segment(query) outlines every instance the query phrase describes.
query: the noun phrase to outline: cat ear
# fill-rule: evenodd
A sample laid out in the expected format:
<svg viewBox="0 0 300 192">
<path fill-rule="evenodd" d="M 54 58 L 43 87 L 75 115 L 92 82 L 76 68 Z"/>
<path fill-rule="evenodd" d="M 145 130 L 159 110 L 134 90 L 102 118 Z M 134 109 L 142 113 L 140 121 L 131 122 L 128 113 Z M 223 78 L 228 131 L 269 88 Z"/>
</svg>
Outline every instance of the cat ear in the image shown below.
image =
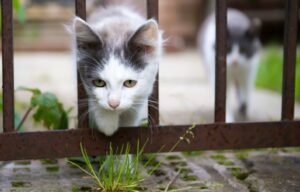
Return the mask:
<svg viewBox="0 0 300 192">
<path fill-rule="evenodd" d="M 129 47 L 138 51 L 141 51 L 149 54 L 154 53 L 157 48 L 159 44 L 160 38 L 160 32 L 158 28 L 158 25 L 156 21 L 152 19 L 150 19 L 135 32 L 131 37 L 128 43 Z"/>
<path fill-rule="evenodd" d="M 262 24 L 261 20 L 257 18 L 253 18 L 251 21 L 250 27 L 249 28 L 246 34 L 247 35 L 251 37 L 256 37 L 260 35 L 261 28 Z"/>
<path fill-rule="evenodd" d="M 73 28 L 75 33 L 77 48 L 79 51 L 94 50 L 101 49 L 103 46 L 103 42 L 101 39 L 94 31 L 89 25 L 88 23 L 78 17 L 76 17 L 73 22 Z"/>
</svg>

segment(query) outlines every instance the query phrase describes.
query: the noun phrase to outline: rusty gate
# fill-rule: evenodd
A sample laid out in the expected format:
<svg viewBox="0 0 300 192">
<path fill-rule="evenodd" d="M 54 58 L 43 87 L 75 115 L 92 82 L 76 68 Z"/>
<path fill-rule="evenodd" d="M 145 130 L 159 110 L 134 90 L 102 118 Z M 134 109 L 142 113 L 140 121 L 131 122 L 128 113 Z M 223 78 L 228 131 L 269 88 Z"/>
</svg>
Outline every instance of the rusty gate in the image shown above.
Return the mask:
<svg viewBox="0 0 300 192">
<path fill-rule="evenodd" d="M 159 117 L 158 104 L 154 107 L 149 108 L 149 113 L 153 119 L 151 129 L 142 127 L 132 128 L 122 128 L 113 137 L 107 137 L 98 132 L 88 128 L 88 123 L 86 119 L 78 129 L 54 131 L 19 133 L 15 131 L 14 120 L 14 81 L 13 48 L 12 7 L 12 0 L 1 0 L 2 18 L 2 48 L 3 70 L 3 124 L 4 132 L 0 134 L 0 161 L 27 159 L 52 158 L 60 158 L 81 155 L 79 146 L 81 141 L 91 155 L 105 154 L 109 147 L 110 142 L 116 146 L 131 142 L 133 151 L 137 140 L 144 142 L 149 139 L 149 142 L 145 148 L 145 152 L 157 152 L 163 146 L 162 152 L 168 152 L 181 135 L 183 135 L 191 125 L 174 126 L 159 126 Z M 285 0 L 284 68 L 283 73 L 281 121 L 271 122 L 233 123 L 225 123 L 226 103 L 226 34 L 225 30 L 226 26 L 227 16 L 226 12 L 227 8 L 226 0 L 216 0 L 216 18 L 217 24 L 216 37 L 217 41 L 216 48 L 217 52 L 216 57 L 215 112 L 215 123 L 195 125 L 193 130 L 195 137 L 190 144 L 186 142 L 182 142 L 176 147 L 175 151 L 184 151 L 218 149 L 231 149 L 292 146 L 300 146 L 300 121 L 294 120 L 296 49 L 297 36 L 298 0 Z M 154 18 L 158 20 L 158 0 L 147 0 L 147 12 L 148 18 Z M 84 19 L 86 16 L 86 7 L 85 0 L 76 0 L 76 15 Z M 80 78 L 78 78 L 78 100 L 86 97 L 85 91 L 81 85 Z M 158 101 L 158 81 L 156 81 L 154 92 L 152 96 L 154 100 Z M 78 114 L 81 115 L 86 109 L 80 108 Z"/>
</svg>

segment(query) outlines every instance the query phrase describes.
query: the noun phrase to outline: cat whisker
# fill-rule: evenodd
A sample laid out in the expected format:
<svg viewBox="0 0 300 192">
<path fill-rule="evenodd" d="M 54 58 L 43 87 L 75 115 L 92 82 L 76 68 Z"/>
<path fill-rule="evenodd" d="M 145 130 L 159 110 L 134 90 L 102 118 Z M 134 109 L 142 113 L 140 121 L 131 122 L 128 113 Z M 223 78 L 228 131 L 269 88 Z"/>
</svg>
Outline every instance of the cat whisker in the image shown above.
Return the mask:
<svg viewBox="0 0 300 192">
<path fill-rule="evenodd" d="M 151 103 L 158 104 L 159 102 L 154 100 L 148 99 L 147 101 Z M 142 99 L 138 99 L 135 101 L 140 102 L 144 102 L 146 101 Z"/>
<path fill-rule="evenodd" d="M 148 106 L 153 108 L 157 110 L 160 109 L 158 107 L 150 103 L 148 103 Z M 136 102 L 132 105 L 140 105 L 145 103 L 140 103 Z"/>
<path fill-rule="evenodd" d="M 98 108 L 91 106 L 82 114 L 81 115 L 79 119 L 79 124 L 80 126 L 81 122 L 83 122 L 87 117 L 90 123 L 94 122 L 93 118 L 88 118 L 89 116 L 87 115 L 93 112 Z"/>
</svg>

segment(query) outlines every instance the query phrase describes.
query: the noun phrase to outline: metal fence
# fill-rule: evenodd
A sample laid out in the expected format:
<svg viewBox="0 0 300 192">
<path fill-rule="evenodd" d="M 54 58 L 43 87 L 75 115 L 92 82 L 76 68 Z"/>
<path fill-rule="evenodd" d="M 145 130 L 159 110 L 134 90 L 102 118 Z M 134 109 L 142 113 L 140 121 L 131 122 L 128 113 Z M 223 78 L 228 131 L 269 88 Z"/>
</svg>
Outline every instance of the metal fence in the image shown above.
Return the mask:
<svg viewBox="0 0 300 192">
<path fill-rule="evenodd" d="M 151 128 L 121 128 L 113 137 L 107 137 L 93 130 L 88 128 L 88 121 L 79 123 L 80 128 L 76 129 L 59 131 L 33 132 L 16 133 L 14 123 L 14 84 L 13 53 L 12 1 L 7 1 L 1 0 L 2 18 L 2 35 L 3 83 L 3 123 L 4 133 L 0 133 L 0 160 L 38 159 L 39 158 L 58 158 L 74 156 L 80 156 L 80 142 L 86 147 L 90 155 L 95 155 L 104 154 L 109 148 L 110 142 L 114 146 L 118 146 L 130 141 L 132 145 L 132 150 L 134 150 L 138 140 L 142 143 L 149 139 L 148 145 L 145 148 L 145 152 L 157 152 L 164 146 L 161 152 L 168 152 L 181 135 L 183 135 L 191 125 L 174 126 L 159 126 L 159 105 L 149 108 L 149 113 L 153 119 Z M 186 142 L 182 142 L 176 147 L 175 151 L 184 151 L 218 149 L 230 149 L 291 146 L 300 146 L 300 121 L 294 121 L 295 83 L 296 46 L 297 36 L 298 0 L 286 0 L 285 16 L 284 53 L 283 87 L 282 94 L 282 114 L 281 121 L 271 122 L 233 123 L 225 123 L 226 109 L 226 46 L 226 11 L 227 9 L 226 0 L 216 0 L 216 9 L 217 28 L 216 37 L 217 41 L 216 68 L 215 117 L 215 123 L 195 125 L 193 130 L 195 137 L 190 144 Z M 147 0 L 147 4 L 148 18 L 156 18 L 158 21 L 158 0 Z M 76 0 L 76 14 L 84 19 L 86 18 L 85 0 Z M 83 87 L 78 86 L 78 100 L 86 97 Z M 158 101 L 158 81 L 156 81 L 153 95 L 153 99 Z M 79 111 L 79 116 L 87 109 L 81 108 Z M 80 79 L 78 77 L 78 85 L 81 85 Z"/>
</svg>

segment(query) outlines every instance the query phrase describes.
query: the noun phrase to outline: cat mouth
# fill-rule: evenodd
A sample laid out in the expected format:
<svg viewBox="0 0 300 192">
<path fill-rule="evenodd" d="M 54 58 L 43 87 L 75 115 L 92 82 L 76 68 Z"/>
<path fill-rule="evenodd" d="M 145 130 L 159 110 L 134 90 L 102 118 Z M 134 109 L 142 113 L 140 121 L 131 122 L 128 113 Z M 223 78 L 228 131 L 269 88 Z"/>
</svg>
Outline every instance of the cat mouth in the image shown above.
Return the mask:
<svg viewBox="0 0 300 192">
<path fill-rule="evenodd" d="M 127 108 L 121 107 L 113 108 L 109 106 L 106 106 L 105 109 L 109 111 L 116 112 L 122 112 L 126 110 L 127 110 Z"/>
</svg>

